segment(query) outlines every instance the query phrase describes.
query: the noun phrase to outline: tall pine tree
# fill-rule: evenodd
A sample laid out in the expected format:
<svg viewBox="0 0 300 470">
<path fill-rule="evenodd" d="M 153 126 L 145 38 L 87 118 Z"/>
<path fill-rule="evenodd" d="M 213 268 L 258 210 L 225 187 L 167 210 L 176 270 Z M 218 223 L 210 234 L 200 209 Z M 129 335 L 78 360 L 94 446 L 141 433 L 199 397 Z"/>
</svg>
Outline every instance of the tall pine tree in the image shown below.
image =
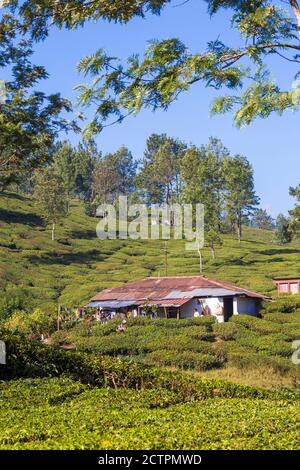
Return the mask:
<svg viewBox="0 0 300 470">
<path fill-rule="evenodd" d="M 238 155 L 234 157 L 225 157 L 223 164 L 223 171 L 225 195 L 225 209 L 230 220 L 233 229 L 237 226 L 237 232 L 238 240 L 241 241 L 242 235 L 242 226 L 243 218 L 251 214 L 259 202 L 259 199 L 255 192 L 253 169 L 246 157 Z"/>
</svg>

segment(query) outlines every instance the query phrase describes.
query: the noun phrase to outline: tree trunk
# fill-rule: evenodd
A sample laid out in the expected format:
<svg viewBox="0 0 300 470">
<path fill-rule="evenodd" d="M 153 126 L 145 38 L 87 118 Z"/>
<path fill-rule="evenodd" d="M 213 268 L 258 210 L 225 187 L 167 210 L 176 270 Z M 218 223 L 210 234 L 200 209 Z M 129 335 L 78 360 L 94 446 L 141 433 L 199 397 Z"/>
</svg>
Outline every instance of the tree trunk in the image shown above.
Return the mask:
<svg viewBox="0 0 300 470">
<path fill-rule="evenodd" d="M 235 236 L 235 222 L 232 222 L 231 225 L 231 232 L 233 239 Z"/>
<path fill-rule="evenodd" d="M 296 18 L 298 27 L 298 34 L 300 39 L 300 7 L 297 0 L 290 0 L 290 2 L 291 8 L 292 8 Z"/>
<path fill-rule="evenodd" d="M 55 223 L 52 224 L 51 236 L 51 240 L 54 241 L 55 239 Z"/>
<path fill-rule="evenodd" d="M 239 243 L 241 242 L 242 234 L 242 224 L 240 220 L 238 223 L 238 239 Z"/>
<path fill-rule="evenodd" d="M 215 259 L 216 258 L 215 253 L 215 248 L 213 242 L 210 247 L 211 249 L 212 258 Z"/>
<path fill-rule="evenodd" d="M 58 309 L 57 322 L 57 331 L 60 331 L 60 316 L 61 310 L 60 305 L 58 305 Z"/>
<path fill-rule="evenodd" d="M 169 205 L 170 199 L 170 189 L 168 184 L 167 183 L 166 190 L 166 204 Z"/>
</svg>

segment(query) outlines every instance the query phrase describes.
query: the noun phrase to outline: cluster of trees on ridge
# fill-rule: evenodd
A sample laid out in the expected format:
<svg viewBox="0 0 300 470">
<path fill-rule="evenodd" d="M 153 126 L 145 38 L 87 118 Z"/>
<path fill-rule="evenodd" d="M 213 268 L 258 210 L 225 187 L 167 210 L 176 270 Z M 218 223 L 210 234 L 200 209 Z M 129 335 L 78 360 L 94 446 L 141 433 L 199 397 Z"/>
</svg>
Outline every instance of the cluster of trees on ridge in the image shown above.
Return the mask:
<svg viewBox="0 0 300 470">
<path fill-rule="evenodd" d="M 48 222 L 53 224 L 52 238 L 55 239 L 55 223 L 70 212 L 70 199 L 79 198 L 84 201 L 86 213 L 91 216 L 95 216 L 97 207 L 104 203 L 116 204 L 120 195 L 127 195 L 131 203 L 159 204 L 188 203 L 203 203 L 205 210 L 205 238 L 214 258 L 216 245 L 222 243 L 221 233 L 231 232 L 233 236 L 237 235 L 239 242 L 242 237 L 242 224 L 271 230 L 276 229 L 276 241 L 283 244 L 292 241 L 293 233 L 297 234 L 297 225 L 294 218 L 289 219 L 279 214 L 276 223 L 264 209 L 258 207 L 260 198 L 255 194 L 253 168 L 245 156 L 231 154 L 218 138 L 210 138 L 208 144 L 197 147 L 193 144 L 188 145 L 181 141 L 163 134 L 151 134 L 147 140 L 143 157 L 136 161 L 129 149 L 123 146 L 115 152 L 102 155 L 94 142 L 80 143 L 74 147 L 67 140 L 56 144 L 52 153 L 51 162 L 35 171 L 31 179 L 26 178 L 20 180 L 19 188 L 33 194 L 42 206 L 44 215 Z"/>
</svg>

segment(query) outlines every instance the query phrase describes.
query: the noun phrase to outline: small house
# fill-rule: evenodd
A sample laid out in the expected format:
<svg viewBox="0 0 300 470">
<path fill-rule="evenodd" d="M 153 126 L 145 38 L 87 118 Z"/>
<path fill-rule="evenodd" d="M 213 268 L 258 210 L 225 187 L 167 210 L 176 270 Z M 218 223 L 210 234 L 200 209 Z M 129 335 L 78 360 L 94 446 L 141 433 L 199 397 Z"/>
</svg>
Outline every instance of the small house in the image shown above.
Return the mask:
<svg viewBox="0 0 300 470">
<path fill-rule="evenodd" d="M 175 277 L 151 277 L 112 288 L 106 289 L 94 296 L 86 307 L 123 313 L 135 316 L 140 315 L 145 315 L 145 311 L 152 307 L 156 315 L 168 318 L 187 318 L 200 315 L 214 315 L 219 322 L 227 322 L 232 315 L 245 314 L 253 316 L 258 316 L 261 302 L 268 298 L 260 294 L 227 282 L 216 281 L 203 276 L 177 276 Z"/>
<path fill-rule="evenodd" d="M 278 292 L 279 296 L 281 294 L 300 294 L 300 278 L 277 278 L 272 281 L 277 285 Z"/>
</svg>

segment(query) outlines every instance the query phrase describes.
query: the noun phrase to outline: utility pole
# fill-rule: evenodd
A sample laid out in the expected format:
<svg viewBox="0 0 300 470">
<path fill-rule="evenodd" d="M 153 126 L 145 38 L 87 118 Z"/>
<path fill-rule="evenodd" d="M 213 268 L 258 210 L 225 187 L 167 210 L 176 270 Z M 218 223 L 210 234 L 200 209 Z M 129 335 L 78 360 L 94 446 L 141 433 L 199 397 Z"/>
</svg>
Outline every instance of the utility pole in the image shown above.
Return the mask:
<svg viewBox="0 0 300 470">
<path fill-rule="evenodd" d="M 58 307 L 58 311 L 57 322 L 57 331 L 61 330 L 60 329 L 60 321 L 61 311 L 61 307 L 59 303 Z"/>
<path fill-rule="evenodd" d="M 165 242 L 165 276 L 168 276 L 168 249 L 167 242 Z"/>
<path fill-rule="evenodd" d="M 202 275 L 203 269 L 202 253 L 200 243 L 198 243 L 198 248 L 199 260 L 199 264 L 200 272 Z"/>
</svg>

